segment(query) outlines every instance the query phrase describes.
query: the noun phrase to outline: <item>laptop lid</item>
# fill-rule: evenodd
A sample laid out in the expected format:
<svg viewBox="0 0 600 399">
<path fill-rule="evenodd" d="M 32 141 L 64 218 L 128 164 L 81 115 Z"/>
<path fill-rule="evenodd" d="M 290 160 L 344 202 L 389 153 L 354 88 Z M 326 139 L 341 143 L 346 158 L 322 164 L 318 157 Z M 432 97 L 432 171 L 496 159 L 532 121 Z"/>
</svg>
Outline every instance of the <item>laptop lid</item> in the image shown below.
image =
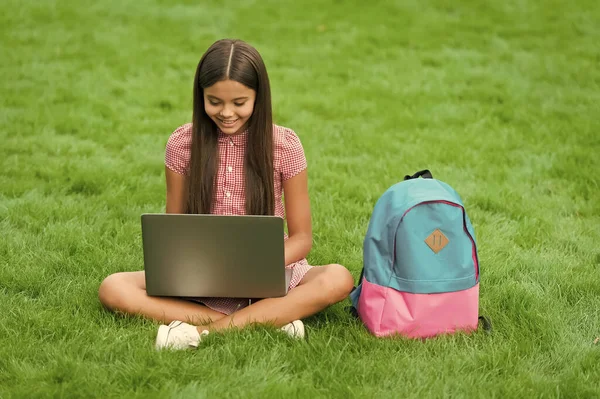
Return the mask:
<svg viewBox="0 0 600 399">
<path fill-rule="evenodd" d="M 144 262 L 147 294 L 154 296 L 266 298 L 286 295 L 292 271 L 285 268 L 283 219 L 275 216 L 240 216 L 177 214 L 143 214 L 141 218 Z"/>
</svg>

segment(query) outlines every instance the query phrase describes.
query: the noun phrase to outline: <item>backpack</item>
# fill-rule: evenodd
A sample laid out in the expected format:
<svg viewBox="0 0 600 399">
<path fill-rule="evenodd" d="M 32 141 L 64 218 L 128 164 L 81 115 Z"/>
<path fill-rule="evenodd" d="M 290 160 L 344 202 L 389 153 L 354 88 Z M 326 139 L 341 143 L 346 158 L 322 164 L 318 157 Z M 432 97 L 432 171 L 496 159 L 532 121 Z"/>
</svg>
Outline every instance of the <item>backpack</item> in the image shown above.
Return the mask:
<svg viewBox="0 0 600 399">
<path fill-rule="evenodd" d="M 375 204 L 364 241 L 363 266 L 358 286 L 350 294 L 353 313 L 359 317 L 371 333 L 378 337 L 396 334 L 411 338 L 425 338 L 461 330 L 468 332 L 476 329 L 480 318 L 484 321 L 484 328 L 489 331 L 491 327 L 488 320 L 478 315 L 479 301 L 479 262 L 474 231 L 458 193 L 447 184 L 433 178 L 428 169 L 417 173 L 390 187 Z"/>
</svg>

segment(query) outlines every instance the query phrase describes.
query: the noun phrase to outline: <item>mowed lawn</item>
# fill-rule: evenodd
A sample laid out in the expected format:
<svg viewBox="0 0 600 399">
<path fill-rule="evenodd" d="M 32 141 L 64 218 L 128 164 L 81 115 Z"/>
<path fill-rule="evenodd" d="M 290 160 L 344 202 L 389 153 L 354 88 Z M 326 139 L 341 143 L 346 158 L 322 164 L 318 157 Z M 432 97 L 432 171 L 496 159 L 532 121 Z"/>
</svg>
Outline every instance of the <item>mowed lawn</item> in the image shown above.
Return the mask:
<svg viewBox="0 0 600 399">
<path fill-rule="evenodd" d="M 2 0 L 0 8 L 0 398 L 70 397 L 251 398 L 303 397 L 368 398 L 483 397 L 595 398 L 600 392 L 600 298 L 600 5 L 598 1 L 471 0 L 451 1 L 166 1 L 29 1 Z M 494 334 L 453 335 L 424 341 L 374 338 L 346 312 L 348 300 L 304 321 L 311 339 L 297 343 L 272 328 L 262 327 L 208 336 L 197 351 L 156 353 L 153 346 L 158 324 L 143 319 L 125 318 L 104 311 L 97 299 L 97 286 L 110 272 L 142 270 L 140 213 L 165 211 L 164 150 L 169 133 L 191 119 L 193 75 L 199 58 L 212 41 L 226 37 L 244 39 L 258 48 L 265 60 L 272 82 L 275 122 L 296 130 L 302 141 L 309 162 L 314 238 L 311 264 L 342 263 L 357 277 L 362 266 L 362 243 L 373 206 L 381 194 L 405 175 L 426 168 L 460 192 L 475 227 L 481 265 L 481 312 L 493 319 Z"/>
</svg>

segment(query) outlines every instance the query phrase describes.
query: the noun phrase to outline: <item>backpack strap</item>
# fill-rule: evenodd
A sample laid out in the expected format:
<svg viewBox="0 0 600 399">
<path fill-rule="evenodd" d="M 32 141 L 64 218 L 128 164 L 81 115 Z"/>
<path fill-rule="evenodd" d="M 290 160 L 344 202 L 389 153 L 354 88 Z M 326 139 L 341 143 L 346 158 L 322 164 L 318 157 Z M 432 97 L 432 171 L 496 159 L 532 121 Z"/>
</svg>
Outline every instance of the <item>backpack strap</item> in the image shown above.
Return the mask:
<svg viewBox="0 0 600 399">
<path fill-rule="evenodd" d="M 481 322 L 483 329 L 486 333 L 491 334 L 492 330 L 492 326 L 491 322 L 489 318 L 485 316 L 479 316 L 478 321 Z"/>
<path fill-rule="evenodd" d="M 364 274 L 364 265 L 361 271 L 360 276 L 359 276 L 357 285 L 359 285 L 363 282 L 362 281 Z"/>
<path fill-rule="evenodd" d="M 347 306 L 345 309 L 351 316 L 357 319 L 361 318 L 360 317 L 357 310 L 354 306 L 350 305 L 351 306 Z"/>
<path fill-rule="evenodd" d="M 357 284 L 353 286 L 351 293 L 358 289 L 361 284 L 364 274 L 364 266 L 361 270 L 360 276 L 359 276 Z"/>
<path fill-rule="evenodd" d="M 364 266 L 362 269 L 357 283 L 353 288 L 350 294 L 351 296 L 361 285 L 364 274 Z M 353 304 L 347 307 L 346 306 L 346 310 L 353 316 L 357 318 L 359 317 L 358 314 L 357 310 L 354 306 Z"/>
<path fill-rule="evenodd" d="M 404 178 L 404 180 L 406 180 L 415 179 L 420 177 L 432 179 L 433 177 L 431 173 L 428 169 L 427 169 L 419 171 L 418 172 L 411 176 L 410 175 L 406 175 Z"/>
</svg>

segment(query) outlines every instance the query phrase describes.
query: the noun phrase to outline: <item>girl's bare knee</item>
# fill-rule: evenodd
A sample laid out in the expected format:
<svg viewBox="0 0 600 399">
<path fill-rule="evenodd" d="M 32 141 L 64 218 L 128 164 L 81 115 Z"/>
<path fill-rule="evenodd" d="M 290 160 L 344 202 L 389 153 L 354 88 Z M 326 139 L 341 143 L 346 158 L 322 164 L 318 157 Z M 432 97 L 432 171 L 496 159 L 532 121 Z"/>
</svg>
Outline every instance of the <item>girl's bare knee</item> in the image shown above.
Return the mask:
<svg viewBox="0 0 600 399">
<path fill-rule="evenodd" d="M 337 282 L 336 287 L 338 295 L 338 301 L 345 299 L 350 293 L 354 287 L 354 279 L 352 275 L 348 270 L 348 269 L 341 265 L 335 264 L 333 267 L 336 272 L 336 276 L 335 281 Z"/>
<path fill-rule="evenodd" d="M 348 270 L 344 266 L 337 264 L 326 265 L 327 271 L 321 276 L 320 281 L 324 293 L 326 293 L 328 303 L 333 304 L 344 300 L 351 292 L 354 286 L 354 281 L 352 276 Z"/>
<path fill-rule="evenodd" d="M 123 293 L 127 291 L 127 281 L 124 277 L 123 273 L 116 273 L 110 275 L 103 280 L 98 289 L 98 296 L 101 303 L 107 308 L 111 310 L 121 310 L 124 306 L 124 300 Z"/>
</svg>

